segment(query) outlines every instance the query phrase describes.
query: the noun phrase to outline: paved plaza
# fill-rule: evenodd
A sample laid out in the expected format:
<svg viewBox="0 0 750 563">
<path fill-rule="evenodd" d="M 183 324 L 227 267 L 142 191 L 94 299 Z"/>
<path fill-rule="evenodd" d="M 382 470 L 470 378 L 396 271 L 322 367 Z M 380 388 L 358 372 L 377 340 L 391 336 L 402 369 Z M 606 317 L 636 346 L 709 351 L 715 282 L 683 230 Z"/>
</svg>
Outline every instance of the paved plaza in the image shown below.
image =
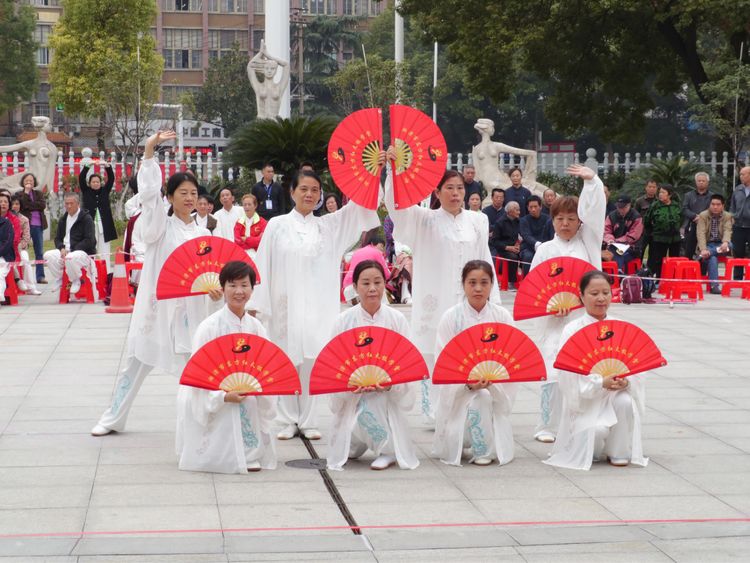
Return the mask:
<svg viewBox="0 0 750 563">
<path fill-rule="evenodd" d="M 50 294 L 23 298 L 20 306 L 0 308 L 0 343 L 3 359 L 0 369 L 0 556 L 19 561 L 89 562 L 98 561 L 290 561 L 635 561 L 642 562 L 746 560 L 750 549 L 750 374 L 747 360 L 750 343 L 750 301 L 710 295 L 697 305 L 614 305 L 611 312 L 648 330 L 670 363 L 648 379 L 644 445 L 649 467 L 618 468 L 596 463 L 589 472 L 556 469 L 541 463 L 550 448 L 531 439 L 538 408 L 538 384 L 523 384 L 513 415 L 517 459 L 508 465 L 449 467 L 430 457 L 432 434 L 415 410 L 410 417 L 421 463 L 417 470 L 370 471 L 371 458 L 350 462 L 342 473 L 286 466 L 284 462 L 326 456 L 327 401 L 321 401 L 323 440 L 306 445 L 300 438 L 278 444 L 279 469 L 232 476 L 178 471 L 174 447 L 176 377 L 158 372 L 148 377 L 132 411 L 127 432 L 94 439 L 88 432 L 109 401 L 121 363 L 129 315 L 105 314 L 102 304 L 58 304 Z M 533 321 L 521 324 L 533 334 Z M 514 296 L 503 294 L 508 307 Z"/>
</svg>

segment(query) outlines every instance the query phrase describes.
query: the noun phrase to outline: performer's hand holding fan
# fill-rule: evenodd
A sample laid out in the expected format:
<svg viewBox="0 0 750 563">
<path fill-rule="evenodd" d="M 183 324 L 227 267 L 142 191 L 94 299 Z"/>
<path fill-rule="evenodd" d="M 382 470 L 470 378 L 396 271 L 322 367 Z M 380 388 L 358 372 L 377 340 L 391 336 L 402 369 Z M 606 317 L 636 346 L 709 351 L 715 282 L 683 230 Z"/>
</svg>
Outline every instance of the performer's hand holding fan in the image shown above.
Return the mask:
<svg viewBox="0 0 750 563">
<path fill-rule="evenodd" d="M 584 375 L 595 373 L 604 376 L 625 377 L 666 365 L 666 361 L 652 339 L 636 325 L 621 320 L 603 320 L 586 326 L 571 336 L 560 350 L 554 364 L 556 368 Z"/>
<path fill-rule="evenodd" d="M 175 249 L 166 260 L 159 274 L 156 293 L 157 299 L 168 299 L 205 294 L 214 289 L 220 289 L 219 278 L 220 271 L 227 262 L 234 261 L 242 261 L 248 263 L 256 273 L 256 283 L 260 283 L 260 276 L 256 266 L 244 250 L 232 241 L 216 236 L 202 236 L 187 241 Z"/>
<path fill-rule="evenodd" d="M 554 315 L 563 310 L 570 311 L 581 307 L 579 282 L 584 273 L 595 270 L 594 266 L 583 260 L 573 257 L 558 257 L 544 261 L 531 270 L 520 285 L 515 299 L 513 314 L 515 320 L 522 320 L 549 315 Z"/>
<path fill-rule="evenodd" d="M 483 323 L 464 330 L 448 342 L 437 359 L 431 381 L 436 384 L 472 384 L 480 382 L 502 383 L 532 381 L 541 381 L 546 379 L 546 370 L 544 361 L 538 349 L 531 339 L 518 329 L 510 325 L 501 323 Z"/>
<path fill-rule="evenodd" d="M 184 369 L 179 384 L 210 390 L 222 390 L 228 393 L 234 391 L 246 395 L 288 395 L 301 393 L 301 386 L 296 369 L 283 350 L 268 340 L 257 335 L 238 333 L 219 337 L 203 345 L 190 359 Z"/>
<path fill-rule="evenodd" d="M 380 327 L 367 326 L 351 329 L 336 336 L 323 348 L 312 369 L 310 379 L 310 395 L 354 391 L 376 387 L 388 387 L 393 385 L 429 378 L 429 372 L 422 356 L 413 344 L 407 339 L 394 331 Z"/>
</svg>

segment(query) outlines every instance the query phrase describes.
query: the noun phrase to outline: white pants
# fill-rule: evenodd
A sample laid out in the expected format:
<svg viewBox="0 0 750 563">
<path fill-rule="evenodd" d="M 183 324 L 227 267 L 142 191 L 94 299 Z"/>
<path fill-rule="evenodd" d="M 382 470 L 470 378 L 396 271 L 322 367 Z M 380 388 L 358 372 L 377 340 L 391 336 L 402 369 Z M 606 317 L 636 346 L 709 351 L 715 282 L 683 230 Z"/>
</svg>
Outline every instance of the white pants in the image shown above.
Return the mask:
<svg viewBox="0 0 750 563">
<path fill-rule="evenodd" d="M 431 379 L 426 381 L 424 378 L 421 382 L 421 402 L 420 409 L 422 413 L 424 421 L 434 428 L 435 422 L 435 417 L 438 406 L 440 395 L 440 386 L 432 383 Z M 422 353 L 430 374 L 432 374 L 435 363 L 435 357 L 433 353 Z"/>
<path fill-rule="evenodd" d="M 464 448 L 471 448 L 472 459 L 485 457 L 496 458 L 493 419 L 493 401 L 490 392 L 486 389 L 481 389 L 474 392 L 475 396 L 470 403 L 467 413 L 464 436 Z"/>
<path fill-rule="evenodd" d="M 388 398 L 386 393 L 366 393 L 361 396 L 357 409 L 357 416 L 356 423 L 352 431 L 349 458 L 357 458 L 364 454 L 368 448 L 377 455 L 395 455 L 392 433 L 388 423 Z"/>
<path fill-rule="evenodd" d="M 107 273 L 111 273 L 110 256 L 110 242 L 106 242 L 104 239 L 104 234 L 97 229 L 96 228 L 97 244 L 97 253 L 101 259 L 105 261 L 107 268 Z"/>
<path fill-rule="evenodd" d="M 278 419 L 285 425 L 296 424 L 300 430 L 313 429 L 318 429 L 316 408 L 317 402 L 317 397 L 313 397 L 309 395 L 309 389 L 310 373 L 315 360 L 310 358 L 305 358 L 302 365 L 296 366 L 300 379 L 302 390 L 302 395 L 287 395 L 279 396 L 278 406 L 279 410 L 278 415 Z"/>
<path fill-rule="evenodd" d="M 616 415 L 617 421 L 613 426 L 609 427 L 603 425 L 597 426 L 595 435 L 594 460 L 603 460 L 609 457 L 622 460 L 623 459 L 630 460 L 632 451 L 632 438 L 634 422 L 632 396 L 625 390 L 617 392 L 612 401 L 612 406 Z"/>
<path fill-rule="evenodd" d="M 120 432 L 124 430 L 129 412 L 141 386 L 146 376 L 155 368 L 141 362 L 131 355 L 125 368 L 118 378 L 110 407 L 101 417 L 98 424 L 111 430 Z"/>
<path fill-rule="evenodd" d="M 61 285 L 63 266 L 71 283 L 80 280 L 83 268 L 88 268 L 89 274 L 89 278 L 93 285 L 95 277 L 95 272 L 90 266 L 90 260 L 88 255 L 82 251 L 77 251 L 69 252 L 63 261 L 60 250 L 55 249 L 44 252 L 44 259 L 47 263 L 48 268 L 53 282 L 51 289 L 58 289 Z"/>
<path fill-rule="evenodd" d="M 10 271 L 11 266 L 2 258 L 0 258 L 0 301 L 5 301 L 5 292 L 7 288 L 6 277 Z"/>
<path fill-rule="evenodd" d="M 30 258 L 27 250 L 19 250 L 21 264 L 22 277 L 29 290 L 36 290 L 36 279 L 34 267 L 30 266 Z"/>
<path fill-rule="evenodd" d="M 540 406 L 540 419 L 535 431 L 535 438 L 543 433 L 549 433 L 556 437 L 559 427 L 560 419 L 562 411 L 562 397 L 557 381 L 547 381 L 541 385 Z"/>
</svg>

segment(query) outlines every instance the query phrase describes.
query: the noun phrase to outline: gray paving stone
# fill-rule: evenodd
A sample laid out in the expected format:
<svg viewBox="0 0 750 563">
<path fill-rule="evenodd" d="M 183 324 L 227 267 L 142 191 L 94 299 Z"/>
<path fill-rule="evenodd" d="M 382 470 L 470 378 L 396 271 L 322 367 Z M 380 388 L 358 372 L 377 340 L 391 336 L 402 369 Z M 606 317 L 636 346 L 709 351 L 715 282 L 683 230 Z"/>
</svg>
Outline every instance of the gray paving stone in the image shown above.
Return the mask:
<svg viewBox="0 0 750 563">
<path fill-rule="evenodd" d="M 480 527 L 474 528 L 453 527 L 449 528 L 394 530 L 384 530 L 364 529 L 365 534 L 375 550 L 379 560 L 382 552 L 401 550 L 408 550 L 476 548 L 515 546 L 516 542 L 508 531 L 499 530 L 492 527 Z"/>
<path fill-rule="evenodd" d="M 78 537 L 60 537 L 58 538 L 0 538 L 0 557 L 7 558 L 13 557 L 17 561 L 25 560 L 30 558 L 43 557 L 45 561 L 50 561 L 49 557 L 60 556 L 66 556 L 71 553 L 78 540 Z"/>
<path fill-rule="evenodd" d="M 192 537 L 160 537 L 156 538 L 147 536 L 113 537 L 107 536 L 88 536 L 81 539 L 72 552 L 76 555 L 157 555 L 179 554 L 183 556 L 191 554 L 224 554 L 224 539 L 221 534 L 215 534 L 202 534 Z M 218 559 L 214 556 L 213 561 Z M 225 556 L 220 558 L 225 560 Z"/>
<path fill-rule="evenodd" d="M 529 527 L 518 527 L 508 528 L 507 533 L 519 544 L 523 546 L 534 545 L 549 545 L 582 544 L 588 543 L 597 544 L 605 542 L 628 542 L 649 541 L 653 539 L 652 535 L 637 526 L 619 525 L 612 525 L 608 526 L 577 526 L 573 527 L 557 526 L 548 526 L 535 528 Z"/>
</svg>

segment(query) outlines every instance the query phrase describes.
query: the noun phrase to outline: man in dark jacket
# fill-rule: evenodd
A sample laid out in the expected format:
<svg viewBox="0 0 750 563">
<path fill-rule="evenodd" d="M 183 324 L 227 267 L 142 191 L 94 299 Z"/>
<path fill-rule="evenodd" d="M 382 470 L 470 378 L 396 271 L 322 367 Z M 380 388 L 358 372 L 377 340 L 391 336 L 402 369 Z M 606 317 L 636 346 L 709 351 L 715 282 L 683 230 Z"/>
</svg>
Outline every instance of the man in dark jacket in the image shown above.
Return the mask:
<svg viewBox="0 0 750 563">
<path fill-rule="evenodd" d="M 508 267 L 508 279 L 511 289 L 515 291 L 515 284 L 517 280 L 517 275 L 518 261 L 520 253 L 520 243 L 519 239 L 520 225 L 520 208 L 517 202 L 513 201 L 506 204 L 505 215 L 499 218 L 493 229 L 493 237 L 490 241 L 490 247 L 492 255 L 506 259 L 501 261 L 503 268 Z"/>
<path fill-rule="evenodd" d="M 110 262 L 109 257 L 111 253 L 110 241 L 116 240 L 118 236 L 111 210 L 109 197 L 114 184 L 115 176 L 110 162 L 105 167 L 107 180 L 104 185 L 101 177 L 97 172 L 88 176 L 89 166 L 83 166 L 79 175 L 79 186 L 83 199 L 83 209 L 88 212 L 95 224 L 96 250 L 93 254 L 97 252 L 106 260 L 108 272 L 110 268 Z"/>
<path fill-rule="evenodd" d="M 734 224 L 732 237 L 733 253 L 736 258 L 745 258 L 747 255 L 747 247 L 750 243 L 750 166 L 745 166 L 740 171 L 740 184 L 737 185 L 732 195 L 729 211 L 734 216 Z M 743 279 L 745 271 L 741 268 L 735 268 L 735 279 Z"/>
<path fill-rule="evenodd" d="M 462 169 L 462 174 L 464 178 L 465 190 L 465 195 L 464 208 L 469 209 L 468 201 L 470 196 L 475 193 L 479 195 L 481 200 L 483 200 L 486 194 L 481 183 L 475 180 L 475 166 L 466 164 Z"/>
<path fill-rule="evenodd" d="M 489 224 L 489 237 L 492 238 L 493 228 L 498 219 L 505 213 L 504 207 L 505 205 L 505 193 L 503 189 L 499 188 L 494 188 L 491 193 L 491 204 L 483 209 L 482 212 L 487 216 Z"/>
<path fill-rule="evenodd" d="M 710 204 L 712 194 L 709 190 L 710 176 L 705 172 L 698 172 L 695 176 L 695 189 L 691 190 L 685 194 L 682 205 L 683 224 L 684 232 L 685 256 L 692 260 L 695 255 L 697 243 L 697 226 L 699 214 L 708 209 Z"/>
<path fill-rule="evenodd" d="M 537 248 L 543 243 L 551 240 L 554 236 L 554 231 L 550 216 L 542 213 L 542 201 L 539 196 L 533 195 L 528 199 L 527 206 L 528 214 L 521 218 L 519 224 L 519 230 L 522 240 L 520 258 L 523 263 L 522 267 L 524 274 L 528 273 Z"/>
<path fill-rule="evenodd" d="M 505 191 L 505 202 L 516 201 L 519 205 L 521 216 L 525 215 L 527 211 L 527 203 L 532 194 L 530 190 L 522 185 L 522 173 L 520 169 L 516 167 L 509 171 L 509 176 L 512 183 Z"/>
<path fill-rule="evenodd" d="M 80 199 L 77 193 L 69 192 L 64 195 L 64 204 L 66 212 L 59 221 L 55 238 L 55 249 L 45 252 L 44 257 L 52 278 L 51 291 L 55 291 L 60 288 L 64 266 L 71 284 L 70 291 L 71 295 L 75 295 L 81 288 L 81 276 L 83 268 L 89 268 L 89 277 L 93 282 L 93 272 L 91 272 L 89 255 L 95 254 L 97 239 L 95 231 L 94 221 L 88 213 L 80 207 Z"/>
<path fill-rule="evenodd" d="M 257 213 L 267 221 L 278 215 L 285 214 L 283 193 L 282 195 L 282 186 L 273 180 L 275 171 L 273 165 L 267 163 L 262 170 L 262 177 L 261 181 L 255 184 L 252 189 L 252 193 L 256 196 L 258 203 Z"/>
</svg>

